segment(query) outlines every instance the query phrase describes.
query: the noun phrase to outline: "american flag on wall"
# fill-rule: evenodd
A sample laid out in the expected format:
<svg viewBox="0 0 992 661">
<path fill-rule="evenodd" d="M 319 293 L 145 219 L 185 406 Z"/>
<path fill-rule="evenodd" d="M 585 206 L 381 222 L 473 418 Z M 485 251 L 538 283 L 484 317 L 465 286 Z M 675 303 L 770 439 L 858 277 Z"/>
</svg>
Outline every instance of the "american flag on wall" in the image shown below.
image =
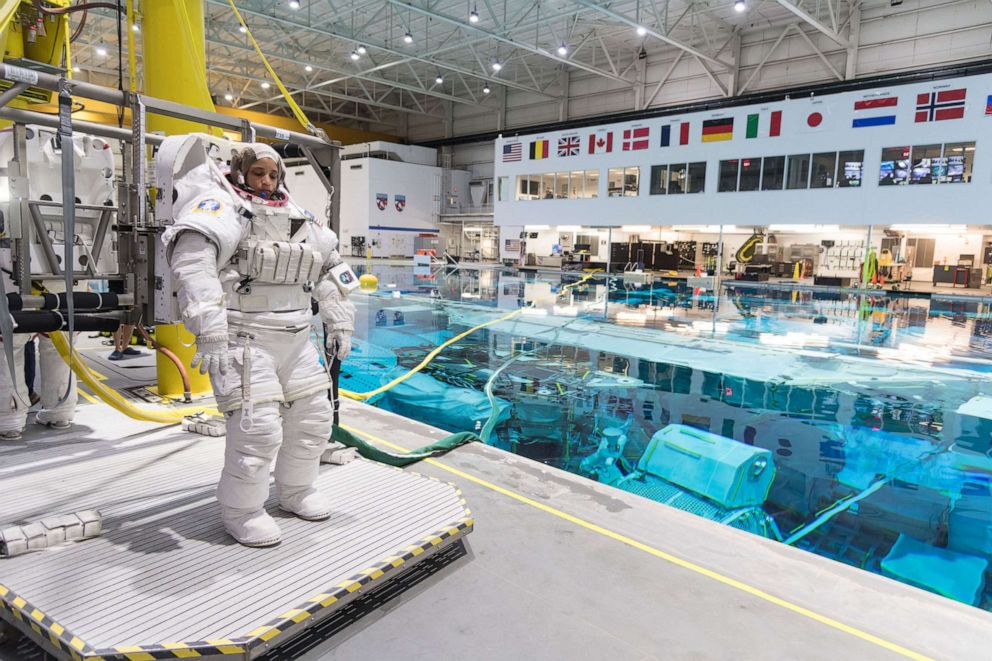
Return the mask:
<svg viewBox="0 0 992 661">
<path fill-rule="evenodd" d="M 558 139 L 557 154 L 560 157 L 566 157 L 579 155 L 581 147 L 581 143 L 578 136 L 570 136 L 566 137 L 562 137 Z"/>
<path fill-rule="evenodd" d="M 966 88 L 918 94 L 915 118 L 916 123 L 956 119 L 960 119 L 964 117 L 965 106 Z"/>
<path fill-rule="evenodd" d="M 522 143 L 516 142 L 518 143 L 505 144 L 503 147 L 503 153 L 502 162 L 520 162 L 522 159 Z"/>
</svg>

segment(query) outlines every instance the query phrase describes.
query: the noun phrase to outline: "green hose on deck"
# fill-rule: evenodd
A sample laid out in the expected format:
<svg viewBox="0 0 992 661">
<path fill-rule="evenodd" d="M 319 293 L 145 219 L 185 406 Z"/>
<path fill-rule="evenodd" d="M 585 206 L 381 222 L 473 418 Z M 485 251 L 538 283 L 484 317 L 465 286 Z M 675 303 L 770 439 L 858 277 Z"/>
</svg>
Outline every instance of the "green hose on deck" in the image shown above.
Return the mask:
<svg viewBox="0 0 992 661">
<path fill-rule="evenodd" d="M 435 443 L 400 454 L 392 453 L 379 449 L 358 436 L 336 425 L 333 430 L 331 440 L 356 449 L 365 458 L 395 467 L 403 467 L 431 457 L 440 456 L 455 448 L 468 443 L 480 440 L 478 436 L 471 432 L 462 432 L 453 434 Z"/>
</svg>

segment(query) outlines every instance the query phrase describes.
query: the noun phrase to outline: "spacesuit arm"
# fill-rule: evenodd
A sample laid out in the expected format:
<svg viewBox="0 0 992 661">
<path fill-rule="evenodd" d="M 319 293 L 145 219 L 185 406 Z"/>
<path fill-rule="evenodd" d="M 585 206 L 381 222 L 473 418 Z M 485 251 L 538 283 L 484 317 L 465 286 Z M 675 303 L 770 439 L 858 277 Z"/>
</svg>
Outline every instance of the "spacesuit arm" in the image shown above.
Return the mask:
<svg viewBox="0 0 992 661">
<path fill-rule="evenodd" d="M 228 332 L 227 315 L 221 283 L 218 277 L 217 246 L 203 234 L 192 230 L 181 232 L 170 247 L 169 262 L 175 280 L 179 307 L 184 324 L 197 338 L 198 344 L 227 342 Z"/>
<path fill-rule="evenodd" d="M 326 347 L 338 356 L 343 361 L 351 350 L 351 339 L 355 326 L 356 308 L 347 295 L 357 286 L 357 279 L 336 249 L 338 241 L 336 235 L 329 229 L 314 225 L 311 238 L 324 256 L 324 268 L 312 294 L 319 306 L 320 315 L 327 328 Z"/>
</svg>

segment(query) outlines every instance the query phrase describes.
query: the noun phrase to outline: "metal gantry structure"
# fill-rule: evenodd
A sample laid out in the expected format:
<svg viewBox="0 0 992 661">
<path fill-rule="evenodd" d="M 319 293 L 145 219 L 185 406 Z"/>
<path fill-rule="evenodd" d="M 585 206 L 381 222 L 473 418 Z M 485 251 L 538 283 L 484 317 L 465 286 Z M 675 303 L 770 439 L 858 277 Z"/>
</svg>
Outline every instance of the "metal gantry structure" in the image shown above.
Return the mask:
<svg viewBox="0 0 992 661">
<path fill-rule="evenodd" d="M 816 62 L 823 81 L 856 77 L 861 12 L 893 7 L 891 0 L 548 0 L 297 0 L 237 0 L 236 5 L 274 67 L 306 111 L 323 121 L 401 128 L 410 117 L 445 119 L 453 106 L 470 106 L 479 114 L 499 113 L 507 94 L 521 94 L 537 103 L 560 102 L 570 96 L 569 77 L 588 78 L 610 91 L 635 91 L 634 111 L 657 103 L 661 87 L 673 82 L 673 74 L 680 65 L 708 78 L 721 96 L 734 96 L 754 88 L 765 65 L 787 37 L 798 38 L 806 52 L 803 58 Z M 208 81 L 219 104 L 278 113 L 286 107 L 233 14 L 228 0 L 205 0 Z M 103 10 L 91 10 L 89 19 L 96 24 L 75 47 L 80 74 L 96 80 L 117 74 L 113 54 L 116 17 Z M 758 56 L 741 57 L 741 39 L 760 34 Z M 922 5 L 897 9 L 903 13 L 933 9 Z M 962 0 L 939 0 L 950 11 Z M 109 34 L 108 42 L 95 43 L 97 34 Z M 657 72 L 646 70 L 651 63 L 662 64 Z"/>
<path fill-rule="evenodd" d="M 329 222 L 336 229 L 341 201 L 334 195 L 339 176 L 338 155 L 339 144 L 320 137 L 278 128 L 135 93 L 121 91 L 11 64 L 0 65 L 0 79 L 14 83 L 0 98 L 0 118 L 13 121 L 14 157 L 8 166 L 11 206 L 5 229 L 13 250 L 14 283 L 24 295 L 32 291 L 32 281 L 66 280 L 68 291 L 72 291 L 72 280 L 104 280 L 121 282 L 133 305 L 129 313 L 132 322 L 156 319 L 152 308 L 155 285 L 155 242 L 164 227 L 150 213 L 155 184 L 147 179 L 149 149 L 160 145 L 165 136 L 146 131 L 146 120 L 149 113 L 195 122 L 235 133 L 245 142 L 261 138 L 295 144 L 320 176 L 331 198 Z M 33 199 L 28 195 L 26 133 L 30 124 L 55 128 L 62 137 L 82 133 L 120 141 L 123 167 L 117 177 L 118 207 L 85 205 Z M 127 129 L 73 119 L 70 109 L 74 98 L 90 99 L 111 104 L 130 111 L 131 126 Z M 30 87 L 57 93 L 60 111 L 57 115 L 5 105 Z M 54 208 L 63 218 L 66 235 L 75 237 L 66 243 L 67 254 L 61 263 L 42 221 L 41 208 Z M 91 243 L 84 244 L 73 231 L 75 211 L 92 211 L 101 214 Z M 101 270 L 96 260 L 111 235 L 117 236 L 118 260 L 114 273 Z M 73 199 L 74 179 L 72 157 L 62 159 L 64 199 Z M 71 254 L 77 245 L 90 256 L 83 269 L 65 273 L 63 265 L 76 263 Z M 40 243 L 46 263 L 40 268 L 32 265 L 31 246 Z"/>
</svg>

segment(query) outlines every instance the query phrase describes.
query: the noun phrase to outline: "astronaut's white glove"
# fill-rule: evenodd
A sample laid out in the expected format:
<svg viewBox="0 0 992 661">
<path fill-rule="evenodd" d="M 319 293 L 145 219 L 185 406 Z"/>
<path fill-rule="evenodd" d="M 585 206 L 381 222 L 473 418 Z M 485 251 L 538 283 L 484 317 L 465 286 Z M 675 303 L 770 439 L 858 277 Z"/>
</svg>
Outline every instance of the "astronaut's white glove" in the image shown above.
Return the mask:
<svg viewBox="0 0 992 661">
<path fill-rule="evenodd" d="M 230 366 L 230 356 L 227 338 L 222 336 L 207 336 L 198 338 L 196 351 L 191 362 L 191 367 L 198 367 L 201 374 L 213 373 L 226 374 Z"/>
<path fill-rule="evenodd" d="M 344 361 L 350 353 L 352 347 L 352 343 L 351 339 L 352 331 L 334 331 L 328 330 L 325 345 L 329 355 L 337 357 L 338 360 Z"/>
<path fill-rule="evenodd" d="M 337 297 L 330 297 L 321 301 L 321 316 L 327 327 L 325 346 L 330 355 L 335 356 L 342 361 L 346 359 L 351 350 L 352 343 L 351 338 L 354 330 L 356 311 L 354 304 L 345 298 Z"/>
</svg>

